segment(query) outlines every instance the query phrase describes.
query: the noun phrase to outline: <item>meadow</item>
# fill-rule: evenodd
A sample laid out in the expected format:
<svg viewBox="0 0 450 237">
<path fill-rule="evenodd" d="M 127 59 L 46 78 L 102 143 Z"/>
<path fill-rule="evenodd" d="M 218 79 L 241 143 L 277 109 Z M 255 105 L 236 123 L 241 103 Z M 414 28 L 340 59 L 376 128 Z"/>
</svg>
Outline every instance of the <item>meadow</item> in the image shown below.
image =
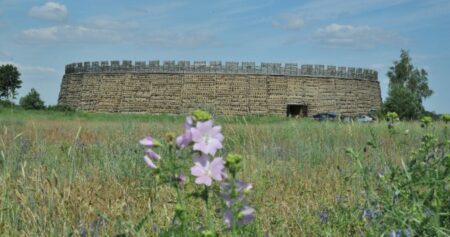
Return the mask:
<svg viewBox="0 0 450 237">
<path fill-rule="evenodd" d="M 155 236 L 160 235 L 171 226 L 175 205 L 175 192 L 166 186 L 152 187 L 154 177 L 143 161 L 143 150 L 138 141 L 148 134 L 164 140 L 167 134 L 182 134 L 185 117 L 181 116 L 134 114 L 104 114 L 73 112 L 26 111 L 15 109 L 0 109 L 0 236 Z M 253 184 L 250 201 L 255 209 L 256 218 L 242 235 L 253 236 L 373 236 L 367 230 L 370 226 L 364 212 L 365 184 L 374 184 L 388 162 L 395 166 L 402 166 L 420 146 L 424 135 L 430 133 L 444 140 L 444 122 L 436 122 L 424 129 L 419 122 L 399 122 L 395 124 L 395 132 L 391 132 L 387 122 L 359 123 L 317 122 L 310 119 L 294 119 L 268 116 L 256 117 L 217 117 L 214 121 L 223 127 L 225 152 L 240 153 L 243 157 L 243 166 L 239 177 Z M 193 228 L 202 228 L 202 209 L 193 204 L 188 211 Z M 359 162 L 363 162 L 368 179 L 362 177 L 357 166 Z M 220 231 L 219 236 L 227 236 L 230 232 Z M 438 235 L 445 236 L 449 233 L 441 230 Z M 357 163 L 352 155 L 361 157 Z M 187 172 L 188 182 L 194 181 Z M 448 189 L 448 175 L 445 180 Z"/>
</svg>

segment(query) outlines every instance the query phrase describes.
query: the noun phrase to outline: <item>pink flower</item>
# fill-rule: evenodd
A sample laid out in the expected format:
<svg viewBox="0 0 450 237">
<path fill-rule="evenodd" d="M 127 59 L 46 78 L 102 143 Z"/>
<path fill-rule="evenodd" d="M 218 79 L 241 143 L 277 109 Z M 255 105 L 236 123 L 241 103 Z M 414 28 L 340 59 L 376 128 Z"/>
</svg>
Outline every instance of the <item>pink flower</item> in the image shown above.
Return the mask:
<svg viewBox="0 0 450 237">
<path fill-rule="evenodd" d="M 151 160 L 148 156 L 144 156 L 144 160 L 148 166 L 150 168 L 155 169 L 157 168 L 155 164 L 153 163 L 152 158 Z"/>
<path fill-rule="evenodd" d="M 213 122 L 210 120 L 203 122 L 198 122 L 196 126 L 190 129 L 192 137 L 192 141 L 194 142 L 193 150 L 200 151 L 204 154 L 208 154 L 215 155 L 216 151 L 222 148 L 222 142 L 224 138 L 221 132 L 221 126 L 213 126 Z"/>
<path fill-rule="evenodd" d="M 177 147 L 183 148 L 187 147 L 192 141 L 192 135 L 190 129 L 194 126 L 193 123 L 192 116 L 187 116 L 189 117 L 186 117 L 185 129 L 185 133 L 181 135 L 176 138 L 176 144 L 179 146 Z"/>
<path fill-rule="evenodd" d="M 139 141 L 140 144 L 146 146 L 150 147 L 154 145 L 154 139 L 150 136 L 148 136 L 144 138 Z"/>
<path fill-rule="evenodd" d="M 147 149 L 145 152 L 144 160 L 149 167 L 154 169 L 157 168 L 153 161 L 159 160 L 161 159 L 160 155 L 159 155 L 152 150 L 151 149 Z"/>
<path fill-rule="evenodd" d="M 210 162 L 207 155 L 204 155 L 196 159 L 195 164 L 191 169 L 191 174 L 197 177 L 195 183 L 199 184 L 203 184 L 207 186 L 211 186 L 213 179 L 217 181 L 221 181 L 225 176 L 224 170 L 225 168 L 223 159 L 221 157 L 217 158 Z"/>
<path fill-rule="evenodd" d="M 237 226 L 241 226 L 247 224 L 253 220 L 254 218 L 255 220 L 254 208 L 253 208 L 249 206 L 244 206 L 243 208 L 239 210 L 239 212 L 236 217 L 234 217 L 231 209 L 227 209 L 224 214 L 224 221 L 228 228 L 232 228 L 231 227 L 233 223 L 233 219 L 236 218 L 236 224 Z"/>
<path fill-rule="evenodd" d="M 144 154 L 153 160 L 159 160 L 161 159 L 160 155 L 159 155 L 152 150 L 151 149 L 148 149 L 144 152 L 146 153 Z"/>
</svg>

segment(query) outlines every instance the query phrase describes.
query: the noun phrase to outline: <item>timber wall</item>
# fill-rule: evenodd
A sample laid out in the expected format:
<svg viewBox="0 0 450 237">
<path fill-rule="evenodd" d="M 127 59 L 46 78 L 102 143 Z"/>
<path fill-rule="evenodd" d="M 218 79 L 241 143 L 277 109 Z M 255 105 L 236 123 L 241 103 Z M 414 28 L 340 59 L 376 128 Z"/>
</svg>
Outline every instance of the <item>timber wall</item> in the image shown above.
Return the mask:
<svg viewBox="0 0 450 237">
<path fill-rule="evenodd" d="M 73 63 L 66 66 L 66 72 L 62 81 L 58 103 L 68 105 L 82 111 L 170 113 L 174 114 L 187 113 L 198 107 L 209 109 L 218 114 L 234 115 L 267 114 L 286 115 L 287 104 L 307 105 L 309 117 L 320 112 L 334 112 L 344 115 L 356 115 L 366 113 L 379 107 L 381 103 L 381 93 L 376 71 L 368 69 L 317 65 L 278 64 L 266 63 L 257 66 L 252 62 L 227 62 L 223 64 L 217 61 L 211 62 L 197 61 L 192 64 L 188 61 L 165 61 L 162 65 L 157 61 L 144 62 L 120 61 Z"/>
</svg>

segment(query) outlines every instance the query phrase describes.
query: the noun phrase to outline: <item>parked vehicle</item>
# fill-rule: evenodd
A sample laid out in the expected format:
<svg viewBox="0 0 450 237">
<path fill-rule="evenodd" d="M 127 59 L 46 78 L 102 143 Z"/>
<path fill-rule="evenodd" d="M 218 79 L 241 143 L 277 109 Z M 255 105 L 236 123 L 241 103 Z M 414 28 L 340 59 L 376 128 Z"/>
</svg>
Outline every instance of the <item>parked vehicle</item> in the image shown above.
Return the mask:
<svg viewBox="0 0 450 237">
<path fill-rule="evenodd" d="M 320 121 L 335 120 L 337 117 L 336 113 L 332 112 L 326 112 L 322 113 L 319 113 L 313 116 L 313 117 L 316 121 Z"/>
<path fill-rule="evenodd" d="M 359 115 L 355 117 L 355 121 L 360 122 L 372 122 L 374 119 L 368 115 Z"/>
</svg>

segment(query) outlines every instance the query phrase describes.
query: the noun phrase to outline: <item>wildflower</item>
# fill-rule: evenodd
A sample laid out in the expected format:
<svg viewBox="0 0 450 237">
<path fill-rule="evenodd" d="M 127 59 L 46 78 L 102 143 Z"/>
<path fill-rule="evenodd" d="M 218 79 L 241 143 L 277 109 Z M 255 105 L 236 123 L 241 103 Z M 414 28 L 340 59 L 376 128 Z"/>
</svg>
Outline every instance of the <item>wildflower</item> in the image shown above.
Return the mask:
<svg viewBox="0 0 450 237">
<path fill-rule="evenodd" d="M 232 207 L 233 203 L 240 202 L 246 204 L 245 194 L 247 194 L 253 188 L 252 184 L 236 179 L 235 181 L 235 185 L 233 191 L 231 184 L 227 182 L 222 183 L 221 186 L 221 195 L 224 200 L 227 207 Z"/>
<path fill-rule="evenodd" d="M 187 116 L 186 118 L 185 129 L 185 133 L 181 135 L 176 138 L 176 143 L 178 147 L 183 148 L 187 147 L 192 141 L 192 137 L 191 130 L 194 126 L 192 116 Z"/>
<path fill-rule="evenodd" d="M 153 163 L 152 159 L 150 159 L 146 154 L 144 157 L 144 160 L 150 169 L 151 168 L 155 169 L 158 167 Z"/>
<path fill-rule="evenodd" d="M 390 237 L 411 237 L 412 235 L 410 230 L 406 229 L 402 230 L 392 230 L 390 233 Z"/>
<path fill-rule="evenodd" d="M 192 137 L 192 141 L 195 143 L 193 149 L 197 151 L 201 151 L 204 154 L 208 154 L 215 155 L 216 151 L 222 148 L 222 142 L 224 138 L 221 132 L 221 126 L 213 126 L 213 121 L 209 120 L 205 122 L 198 122 L 195 127 L 190 129 Z"/>
<path fill-rule="evenodd" d="M 151 149 L 147 149 L 145 152 L 145 155 L 151 159 L 154 160 L 159 160 L 161 159 L 160 155 L 159 155 L 152 150 Z"/>
<path fill-rule="evenodd" d="M 145 151 L 144 160 L 149 167 L 153 169 L 156 169 L 157 167 L 154 163 L 153 161 L 159 160 L 161 159 L 160 155 L 159 155 L 151 149 L 150 148 Z M 139 141 L 140 144 L 145 146 L 148 147 L 159 146 L 160 144 L 159 142 L 154 139 L 150 136 L 147 136 Z"/>
<path fill-rule="evenodd" d="M 147 149 L 145 153 L 144 160 L 150 168 L 157 168 L 153 161 L 159 160 L 161 159 L 160 155 L 159 155 L 152 150 L 151 149 Z"/>
<path fill-rule="evenodd" d="M 143 145 L 149 147 L 153 146 L 154 144 L 154 139 L 150 136 L 148 136 L 144 138 L 139 141 L 141 145 Z"/>
<path fill-rule="evenodd" d="M 178 174 L 175 178 L 175 180 L 179 188 L 180 187 L 182 190 L 184 187 L 184 185 L 187 181 L 187 177 L 185 175 L 181 174 L 179 176 Z"/>
<path fill-rule="evenodd" d="M 370 209 L 365 209 L 364 211 L 363 209 L 363 213 L 362 215 L 364 218 L 371 219 L 375 217 L 375 213 Z"/>
<path fill-rule="evenodd" d="M 148 147 L 156 147 L 161 146 L 161 143 L 155 139 L 150 136 L 146 136 L 146 137 L 140 140 L 139 142 L 140 144 L 145 146 Z"/>
<path fill-rule="evenodd" d="M 220 157 L 215 159 L 211 162 L 209 161 L 207 156 L 204 155 L 197 158 L 195 162 L 195 166 L 191 167 L 191 174 L 197 177 L 194 183 L 200 184 L 204 184 L 207 186 L 211 186 L 213 179 L 217 181 L 221 181 L 225 177 L 224 168 L 224 160 Z"/>
<path fill-rule="evenodd" d="M 245 206 L 241 209 L 240 209 L 237 215 L 237 220 L 236 225 L 241 226 L 247 224 L 252 221 L 255 217 L 254 212 L 254 208 L 253 208 L 249 206 Z M 224 221 L 228 228 L 232 228 L 231 227 L 233 223 L 233 213 L 231 209 L 227 209 L 224 214 Z"/>
<path fill-rule="evenodd" d="M 329 216 L 328 211 L 324 210 L 320 212 L 319 215 L 319 216 L 321 223 L 326 224 L 328 221 Z"/>
</svg>

